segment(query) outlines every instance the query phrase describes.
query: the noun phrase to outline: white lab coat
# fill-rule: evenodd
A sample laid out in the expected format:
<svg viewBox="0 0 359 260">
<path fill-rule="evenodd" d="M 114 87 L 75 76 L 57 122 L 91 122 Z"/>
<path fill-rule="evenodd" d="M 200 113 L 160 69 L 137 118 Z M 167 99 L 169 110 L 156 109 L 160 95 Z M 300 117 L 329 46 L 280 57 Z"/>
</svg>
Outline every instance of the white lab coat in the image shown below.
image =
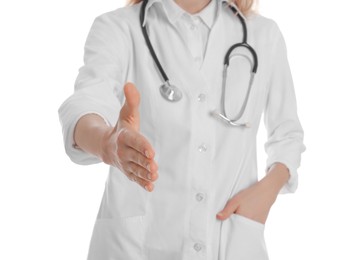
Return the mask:
<svg viewBox="0 0 359 260">
<path fill-rule="evenodd" d="M 159 176 L 153 192 L 147 192 L 135 182 L 131 182 L 118 168 L 110 167 L 102 200 L 94 226 L 88 254 L 88 260 L 185 260 L 193 259 L 220 260 L 260 260 L 268 259 L 264 237 L 264 224 L 234 213 L 224 222 L 216 219 L 216 214 L 223 209 L 227 201 L 241 190 L 257 182 L 256 136 L 262 113 L 268 136 L 265 148 L 268 155 L 265 171 L 275 162 L 283 162 L 290 171 L 290 178 L 280 193 L 293 192 L 297 189 L 297 169 L 300 165 L 301 154 L 305 149 L 303 142 L 303 131 L 297 115 L 295 93 L 286 54 L 285 42 L 277 25 L 273 20 L 254 14 L 246 19 L 248 30 L 248 41 L 258 54 L 259 66 L 247 107 L 241 121 L 251 123 L 251 128 L 233 127 L 209 115 L 209 111 L 220 108 L 223 62 L 225 53 L 231 45 L 242 40 L 242 28 L 238 19 L 225 5 L 219 4 L 220 10 L 210 35 L 202 67 L 198 67 L 179 36 L 166 20 L 162 8 L 151 8 L 152 4 L 162 0 L 149 0 L 146 19 L 150 38 L 160 60 L 172 83 L 183 91 L 183 99 L 174 104 L 163 99 L 159 91 L 162 79 L 149 52 L 140 29 L 139 18 L 140 4 L 124 7 L 99 15 L 94 21 L 85 44 L 84 64 L 79 70 L 75 85 L 75 92 L 59 107 L 59 115 L 62 126 L 66 152 L 73 162 L 84 165 L 99 163 L 99 159 L 73 146 L 73 131 L 78 118 L 87 113 L 96 113 L 103 117 L 107 124 L 113 126 L 116 122 L 124 100 L 123 86 L 125 82 L 133 82 L 141 93 L 140 114 L 140 131 L 149 141 L 155 150 Z M 244 86 L 233 80 L 228 80 L 227 88 L 232 90 L 227 100 L 228 111 L 238 111 Z M 232 63 L 232 74 L 236 69 L 236 62 Z M 201 94 L 206 98 L 197 98 Z"/>
</svg>

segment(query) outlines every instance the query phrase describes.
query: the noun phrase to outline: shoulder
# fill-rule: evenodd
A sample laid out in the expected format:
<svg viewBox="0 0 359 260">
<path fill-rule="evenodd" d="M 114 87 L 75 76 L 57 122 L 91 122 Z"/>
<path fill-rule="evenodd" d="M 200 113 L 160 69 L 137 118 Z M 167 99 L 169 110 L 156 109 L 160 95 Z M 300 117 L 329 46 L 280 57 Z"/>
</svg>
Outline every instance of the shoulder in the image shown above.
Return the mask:
<svg viewBox="0 0 359 260">
<path fill-rule="evenodd" d="M 95 17 L 94 22 L 95 23 L 104 23 L 108 26 L 111 26 L 125 29 L 135 24 L 139 24 L 140 3 L 138 3 L 133 5 L 120 7 L 103 13 L 101 13 Z"/>
<path fill-rule="evenodd" d="M 267 17 L 259 13 L 252 13 L 247 16 L 247 20 L 248 28 L 250 25 L 250 29 L 255 33 L 253 34 L 263 37 L 268 41 L 275 41 L 281 36 L 281 32 L 279 27 L 277 23 L 274 19 Z"/>
</svg>

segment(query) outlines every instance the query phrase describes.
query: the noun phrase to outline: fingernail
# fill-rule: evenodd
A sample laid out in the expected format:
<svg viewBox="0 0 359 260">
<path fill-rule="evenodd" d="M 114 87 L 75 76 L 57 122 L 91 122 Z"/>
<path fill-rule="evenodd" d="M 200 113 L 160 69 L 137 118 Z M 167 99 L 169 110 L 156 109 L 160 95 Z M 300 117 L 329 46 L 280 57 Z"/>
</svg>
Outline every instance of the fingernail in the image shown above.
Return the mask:
<svg viewBox="0 0 359 260">
<path fill-rule="evenodd" d="M 223 217 L 223 213 L 219 212 L 221 213 L 217 213 L 217 216 L 222 217 Z"/>
<path fill-rule="evenodd" d="M 150 170 L 150 164 L 147 164 L 146 167 L 149 172 Z"/>
<path fill-rule="evenodd" d="M 150 154 L 147 149 L 146 151 L 145 149 L 145 154 L 147 158 L 150 158 Z"/>
<path fill-rule="evenodd" d="M 149 190 L 150 192 L 149 185 L 146 185 L 145 188 L 148 192 Z"/>
<path fill-rule="evenodd" d="M 149 173 L 148 172 L 147 177 L 150 181 L 151 179 L 151 174 Z"/>
</svg>

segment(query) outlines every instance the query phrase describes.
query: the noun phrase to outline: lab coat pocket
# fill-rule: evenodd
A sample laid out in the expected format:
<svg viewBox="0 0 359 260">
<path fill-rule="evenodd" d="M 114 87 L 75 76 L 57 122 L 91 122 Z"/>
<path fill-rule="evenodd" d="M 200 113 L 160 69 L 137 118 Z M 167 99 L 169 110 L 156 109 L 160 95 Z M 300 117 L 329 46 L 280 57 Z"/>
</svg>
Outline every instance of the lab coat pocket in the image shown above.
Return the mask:
<svg viewBox="0 0 359 260">
<path fill-rule="evenodd" d="M 269 260 L 268 256 L 264 238 L 264 233 L 265 225 L 261 223 L 235 213 L 232 213 L 230 217 L 222 223 L 221 239 L 220 250 L 220 255 L 219 260 Z"/>
<path fill-rule="evenodd" d="M 136 216 L 110 219 L 111 218 L 97 219 L 94 227 L 87 259 L 90 260 L 112 260 L 116 259 L 123 260 L 121 259 L 132 260 L 145 260 L 143 251 L 144 231 L 143 220 L 144 216 L 140 215 Z"/>
</svg>

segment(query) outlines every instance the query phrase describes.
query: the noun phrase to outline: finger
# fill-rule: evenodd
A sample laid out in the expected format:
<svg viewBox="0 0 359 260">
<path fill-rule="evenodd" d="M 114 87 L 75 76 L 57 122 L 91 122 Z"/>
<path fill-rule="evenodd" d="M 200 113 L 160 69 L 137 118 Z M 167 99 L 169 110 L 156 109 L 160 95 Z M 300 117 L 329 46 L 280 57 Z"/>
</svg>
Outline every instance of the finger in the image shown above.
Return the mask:
<svg viewBox="0 0 359 260">
<path fill-rule="evenodd" d="M 125 125 L 130 128 L 134 129 L 137 131 L 139 130 L 140 120 L 139 108 L 140 102 L 140 94 L 136 87 L 133 83 L 129 82 L 127 82 L 124 86 L 125 102 L 120 111 L 119 117 L 118 121 L 120 125 Z"/>
<path fill-rule="evenodd" d="M 130 170 L 129 171 L 133 173 L 135 175 L 145 180 L 146 181 L 154 181 L 157 179 L 158 175 L 157 173 L 151 173 L 141 166 L 133 162 L 129 161 L 127 164 L 127 166 Z"/>
<path fill-rule="evenodd" d="M 223 210 L 218 213 L 217 214 L 217 218 L 221 220 L 224 220 L 228 218 L 238 207 L 238 203 L 236 199 L 236 197 L 234 197 L 228 201 Z"/>
<path fill-rule="evenodd" d="M 158 174 L 157 173 L 158 167 L 155 161 L 147 158 L 142 154 L 136 150 L 130 147 L 125 147 L 126 152 L 123 156 L 125 157 L 124 160 L 137 165 L 142 168 L 141 170 L 147 172 L 142 176 L 148 179 L 152 179 L 156 178 Z M 147 177 L 147 173 L 151 175 L 150 177 Z"/>
<path fill-rule="evenodd" d="M 154 185 L 150 182 L 140 177 L 138 176 L 140 176 L 139 172 L 136 167 L 135 164 L 130 164 L 125 172 L 127 177 L 129 178 L 129 180 L 137 182 L 139 185 L 148 191 L 150 191 L 150 192 L 154 189 Z M 138 165 L 137 167 L 139 167 Z"/>
<path fill-rule="evenodd" d="M 126 102 L 125 105 L 128 106 L 129 110 L 129 112 L 134 113 L 138 111 L 140 102 L 140 94 L 136 87 L 133 83 L 129 82 L 127 82 L 124 86 L 125 102 Z"/>
<path fill-rule="evenodd" d="M 150 159 L 154 158 L 155 153 L 152 147 L 152 146 L 144 136 L 138 132 L 130 129 L 126 129 L 126 130 L 121 132 L 118 137 L 119 141 L 136 150 L 145 156 Z"/>
</svg>

